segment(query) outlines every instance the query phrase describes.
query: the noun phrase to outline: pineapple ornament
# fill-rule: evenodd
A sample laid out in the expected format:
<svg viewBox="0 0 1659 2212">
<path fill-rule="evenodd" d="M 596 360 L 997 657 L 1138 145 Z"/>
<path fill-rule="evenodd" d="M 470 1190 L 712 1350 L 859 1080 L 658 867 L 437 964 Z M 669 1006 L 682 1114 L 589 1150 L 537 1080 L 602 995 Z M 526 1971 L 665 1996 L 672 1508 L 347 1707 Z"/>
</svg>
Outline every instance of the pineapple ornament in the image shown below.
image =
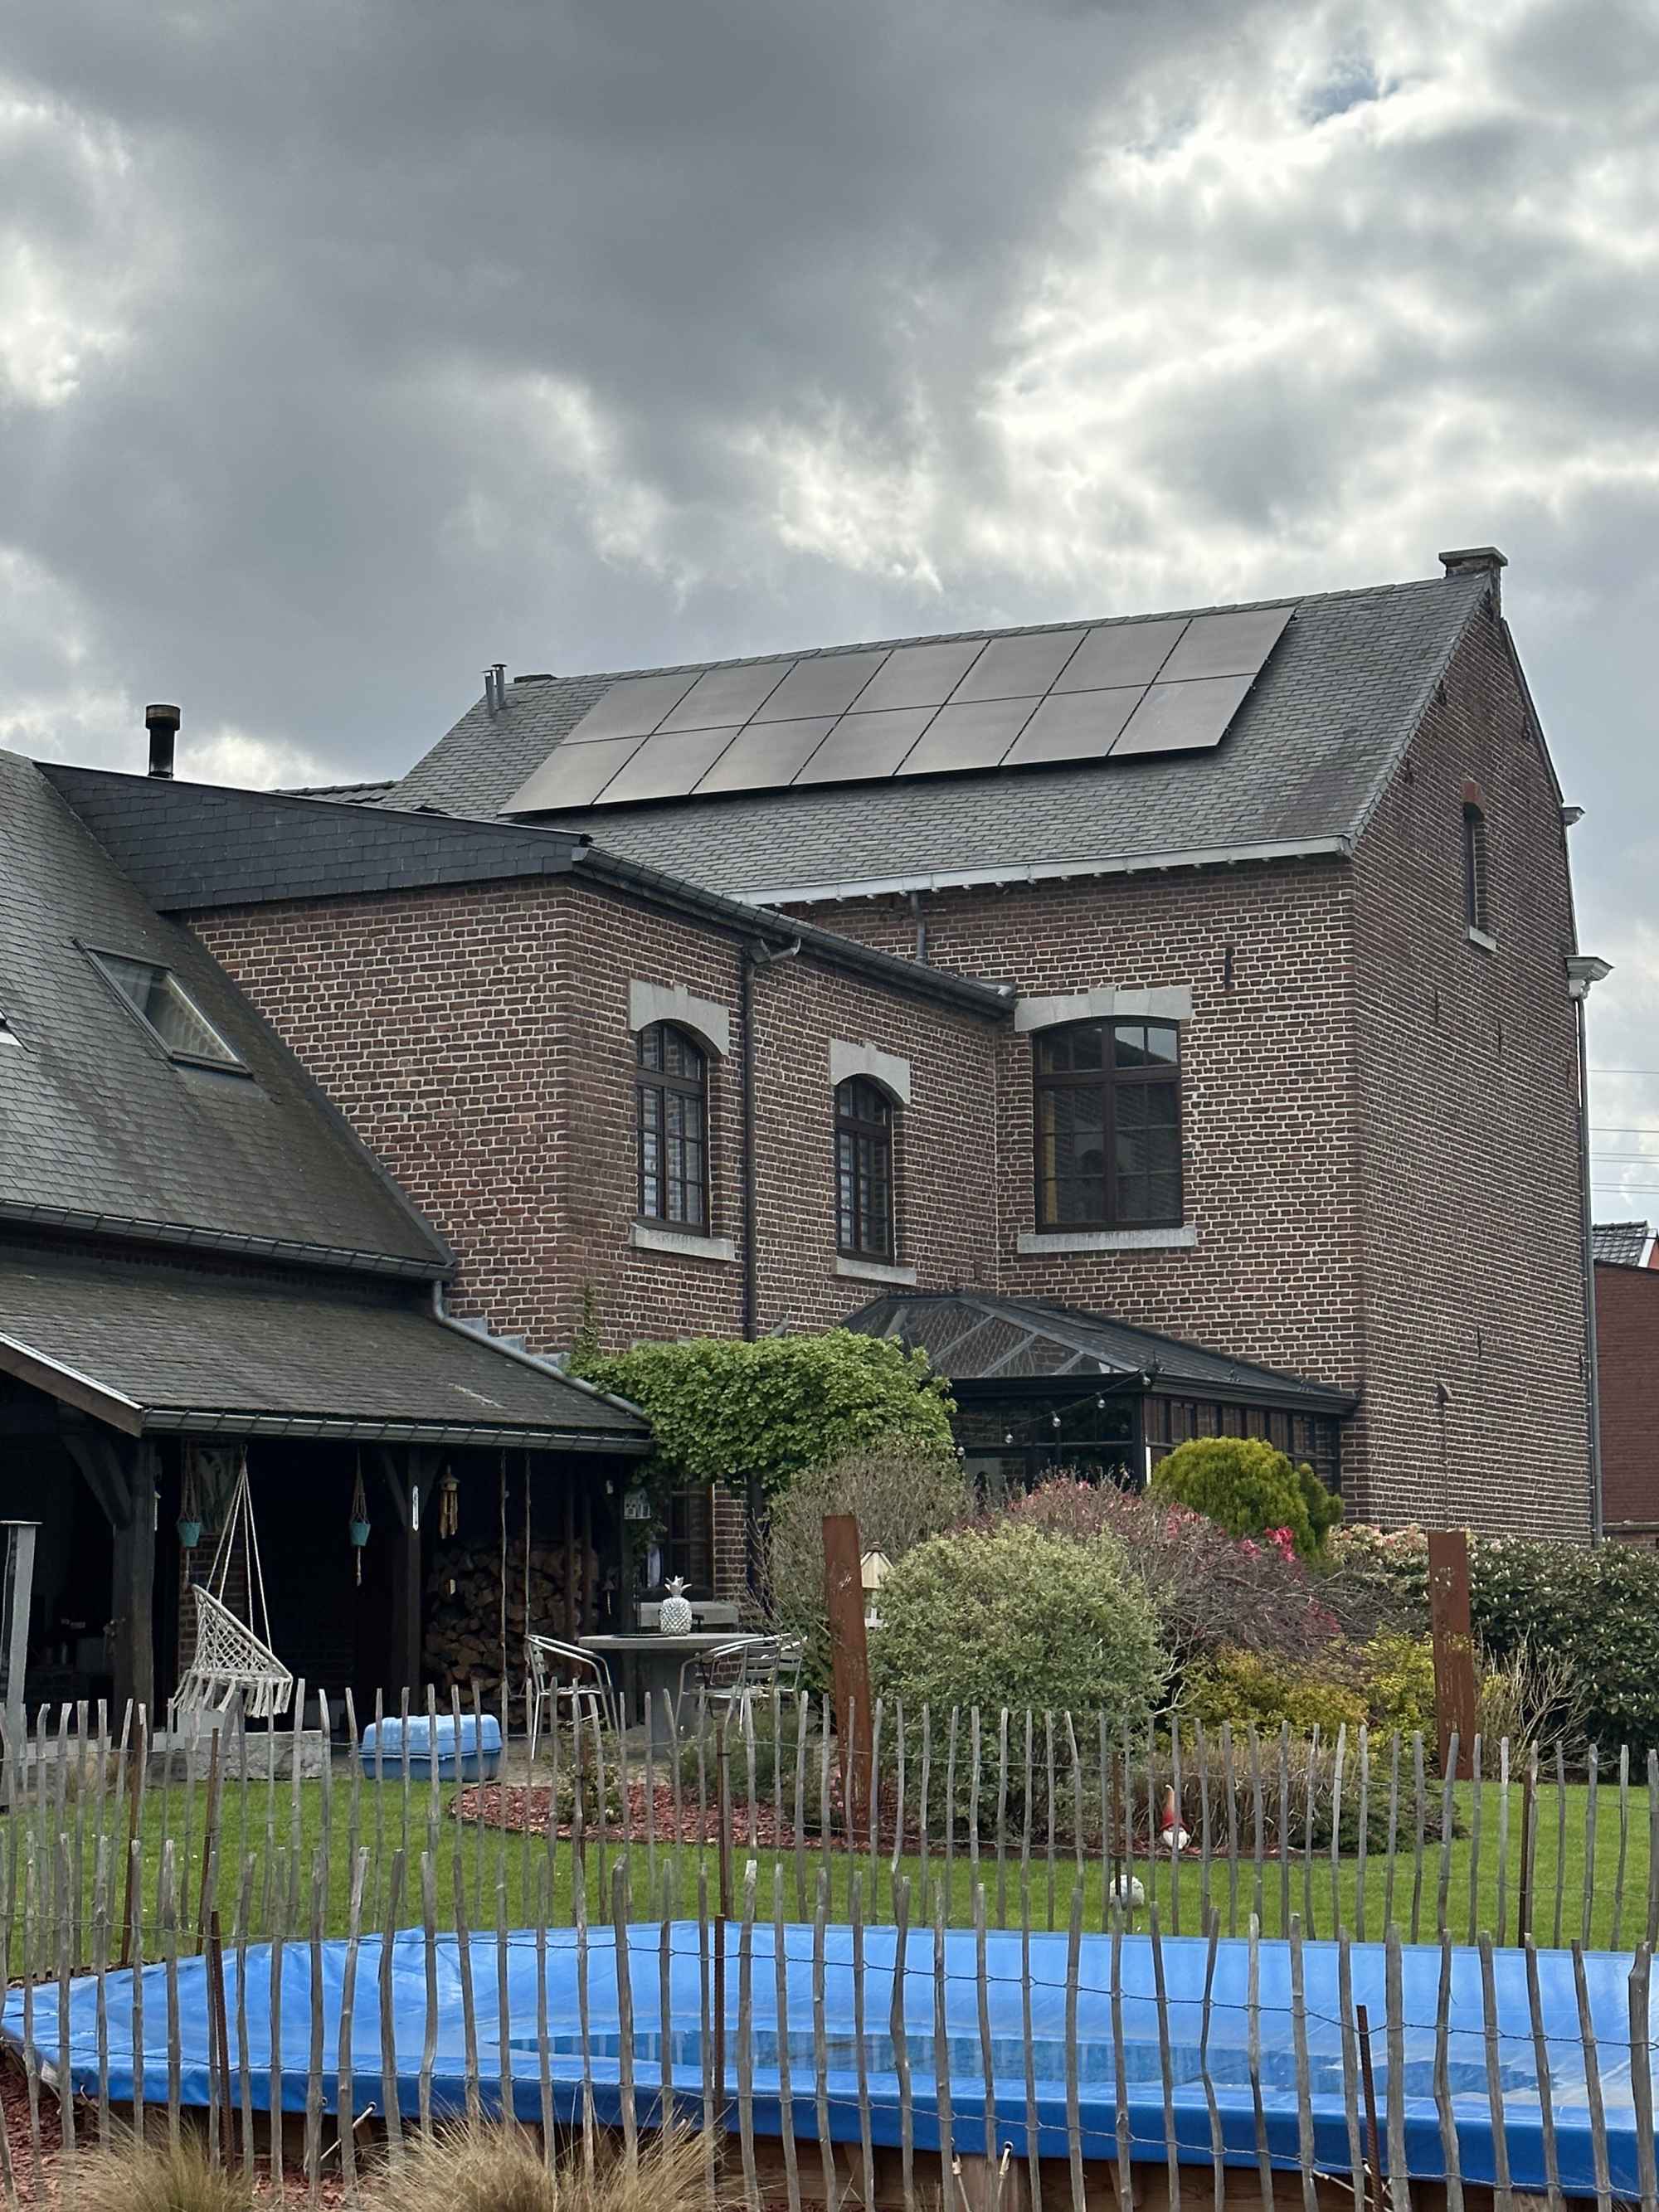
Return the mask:
<svg viewBox="0 0 1659 2212">
<path fill-rule="evenodd" d="M 685 1585 L 684 1578 L 674 1577 L 668 1580 L 665 1585 L 666 1595 L 659 1605 L 658 1618 L 659 1632 L 665 1636 L 681 1637 L 690 1634 L 693 1625 L 692 1607 L 684 1594 Z"/>
</svg>

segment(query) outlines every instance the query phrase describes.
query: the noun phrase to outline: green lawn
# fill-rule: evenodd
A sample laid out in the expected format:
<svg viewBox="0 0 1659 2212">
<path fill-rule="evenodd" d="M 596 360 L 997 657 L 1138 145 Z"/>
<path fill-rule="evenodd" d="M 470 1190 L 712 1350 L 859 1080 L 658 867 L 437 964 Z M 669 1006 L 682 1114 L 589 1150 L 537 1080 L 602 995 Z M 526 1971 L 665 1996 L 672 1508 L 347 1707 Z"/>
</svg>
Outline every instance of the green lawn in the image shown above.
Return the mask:
<svg viewBox="0 0 1659 2212">
<path fill-rule="evenodd" d="M 318 1908 L 331 1935 L 349 1928 L 355 1855 L 368 1852 L 361 1925 L 384 1925 L 398 1855 L 404 1854 L 398 1923 L 422 1923 L 421 1857 L 430 1853 L 432 1919 L 442 1929 L 456 1924 L 457 1883 L 470 1927 L 531 1923 L 544 1907 L 554 1926 L 572 1922 L 575 1855 L 571 1844 L 457 1823 L 449 1810 L 453 1792 L 336 1778 L 331 1784 L 229 1784 L 222 1795 L 213 1896 L 228 1939 L 246 1905 L 250 1931 L 308 1936 Z M 1413 1822 L 1402 1821 L 1391 1873 L 1386 1850 L 1332 1862 L 1328 1850 L 1233 1866 L 1218 1852 L 1211 1866 L 1209 1894 L 1225 1932 L 1244 1932 L 1254 1911 L 1268 1936 L 1284 1932 L 1287 1907 L 1310 1936 L 1327 1936 L 1339 1919 L 1353 1935 L 1380 1936 L 1389 1897 L 1403 1935 L 1434 1939 L 1442 1894 L 1455 1938 L 1483 1931 L 1515 1940 L 1522 1860 L 1521 1790 L 1509 1790 L 1506 1838 L 1498 1785 L 1482 1789 L 1478 1838 L 1473 1788 L 1457 1790 L 1460 1833 L 1445 1851 L 1431 1834 L 1417 1875 Z M 1539 1792 L 1531 1923 L 1537 1938 L 1632 1948 L 1647 1931 L 1650 1826 L 1646 1790 L 1632 1790 L 1622 1808 L 1616 1783 L 1597 1790 L 1592 1853 L 1586 1785 Z M 60 1844 L 55 1810 L 33 1807 L 0 1820 L 10 1973 L 56 1967 L 59 1899 L 78 1893 L 82 1908 L 71 1922 L 75 1957 L 88 1960 L 98 1940 L 97 1869 L 101 1832 L 113 1954 L 125 1908 L 126 1808 L 85 1800 L 65 1806 Z M 972 1924 L 974 1881 L 983 1883 L 990 1924 L 1019 1924 L 1024 1894 L 1035 1927 L 1066 1926 L 1078 1865 L 1062 1845 L 1051 1861 L 1040 1834 L 1023 1866 L 1020 1838 L 972 1854 L 964 1842 L 900 1858 L 897 1875 L 910 1881 L 912 1921 L 931 1915 L 920 1886 L 945 1884 L 951 1924 Z M 159 1956 L 171 1917 L 191 1948 L 199 1917 L 208 1790 L 204 1784 L 148 1792 L 142 1829 L 145 1951 Z M 866 1918 L 892 1917 L 895 1876 L 889 1849 L 854 1855 L 809 1842 L 805 1850 L 734 1848 L 734 1883 L 739 1911 L 746 1860 L 757 1859 L 757 1912 L 773 1916 L 775 1869 L 787 1918 L 813 1911 L 821 1869 L 828 1868 L 831 1916 L 847 1917 L 854 1870 Z M 696 1916 L 701 1868 L 712 1910 L 720 1887 L 716 1849 L 589 1839 L 582 1854 L 587 1914 L 594 1921 L 611 1917 L 617 1866 L 625 1863 L 633 1917 L 656 1917 L 667 1898 L 675 1915 Z M 1202 1930 L 1204 1870 L 1196 1848 L 1172 1866 L 1167 1856 L 1132 1864 L 1168 1932 Z M 1082 1870 L 1085 1925 L 1102 1926 L 1111 1869 L 1091 1854 Z"/>
</svg>

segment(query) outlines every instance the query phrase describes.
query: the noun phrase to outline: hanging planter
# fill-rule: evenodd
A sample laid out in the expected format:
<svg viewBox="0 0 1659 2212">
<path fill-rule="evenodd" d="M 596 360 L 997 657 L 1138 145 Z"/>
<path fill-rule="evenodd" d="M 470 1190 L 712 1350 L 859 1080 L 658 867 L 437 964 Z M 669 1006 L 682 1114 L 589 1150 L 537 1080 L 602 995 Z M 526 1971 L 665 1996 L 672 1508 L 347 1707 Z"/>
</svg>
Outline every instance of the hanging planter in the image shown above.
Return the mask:
<svg viewBox="0 0 1659 2212">
<path fill-rule="evenodd" d="M 193 1451 L 186 1448 L 182 1477 L 179 1514 L 176 1525 L 180 1545 L 186 1553 L 192 1550 L 201 1542 L 203 1522 Z"/>
<path fill-rule="evenodd" d="M 356 1584 L 361 1587 L 362 1552 L 368 1540 L 370 1527 L 359 1452 L 349 1524 L 349 1540 L 354 1549 L 355 1575 Z"/>
<path fill-rule="evenodd" d="M 200 1543 L 203 1529 L 201 1519 L 181 1515 L 176 1524 L 177 1531 L 181 1547 L 187 1551 L 192 1550 Z"/>
</svg>

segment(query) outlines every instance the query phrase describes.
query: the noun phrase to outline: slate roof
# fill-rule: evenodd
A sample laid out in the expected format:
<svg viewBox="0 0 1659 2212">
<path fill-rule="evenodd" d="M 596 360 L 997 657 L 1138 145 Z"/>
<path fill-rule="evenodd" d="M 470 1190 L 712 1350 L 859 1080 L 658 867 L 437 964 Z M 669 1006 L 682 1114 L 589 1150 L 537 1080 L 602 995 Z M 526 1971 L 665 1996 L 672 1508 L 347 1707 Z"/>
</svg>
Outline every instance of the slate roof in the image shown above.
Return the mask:
<svg viewBox="0 0 1659 2212">
<path fill-rule="evenodd" d="M 866 947 L 846 937 L 774 915 L 604 852 L 580 836 L 536 824 L 455 819 L 436 812 L 357 808 L 336 802 L 52 764 L 41 769 L 141 891 L 162 912 L 388 891 L 412 887 L 564 874 L 787 947 L 799 946 L 817 958 L 902 992 L 1000 1022 L 1011 1014 L 1012 996 L 1001 988 Z"/>
<path fill-rule="evenodd" d="M 437 1318 L 408 1291 L 338 1278 L 307 1282 L 274 1270 L 247 1273 L 82 1258 L 71 1251 L 0 1243 L 0 1369 L 53 1389 L 32 1362 L 46 1361 L 114 1401 L 102 1417 L 131 1433 L 179 1431 L 377 1436 L 393 1441 L 506 1442 L 530 1448 L 647 1449 L 647 1425 L 629 1409 Z"/>
<path fill-rule="evenodd" d="M 378 805 L 394 787 L 397 779 L 383 779 L 319 787 L 288 787 L 284 795 L 319 799 L 358 805 Z"/>
<path fill-rule="evenodd" d="M 1596 1262 L 1640 1267 L 1645 1265 L 1654 1234 L 1646 1220 L 1623 1223 L 1595 1224 L 1591 1231 L 1592 1255 Z"/>
<path fill-rule="evenodd" d="M 921 887 L 936 880 L 1006 880 L 1032 873 L 1340 848 L 1358 836 L 1469 622 L 1487 598 L 1488 577 L 1466 572 L 1444 578 L 1305 597 L 1228 735 L 1213 752 L 673 801 L 646 806 L 596 807 L 548 818 L 591 835 L 605 849 L 724 893 L 764 902 L 833 894 L 842 887 Z M 505 710 L 492 719 L 482 700 L 395 786 L 386 803 L 402 808 L 428 805 L 472 816 L 498 812 L 554 746 L 618 678 L 653 670 L 514 682 Z"/>
<path fill-rule="evenodd" d="M 1352 1395 L 1113 1320 L 1108 1316 L 1045 1301 L 964 1291 L 945 1293 L 897 1291 L 871 1302 L 844 1322 L 849 1329 L 926 1350 L 933 1365 L 955 1382 L 1007 1382 L 1075 1375 L 1152 1373 L 1161 1393 L 1192 1389 L 1315 1413 L 1345 1414 L 1355 1405 Z"/>
<path fill-rule="evenodd" d="M 333 1262 L 435 1277 L 449 1272 L 453 1257 L 218 965 L 185 929 L 161 919 L 33 762 L 0 751 L 0 1006 L 21 1044 L 0 1050 L 0 1219 L 53 1222 L 176 1243 L 229 1245 L 275 1256 L 325 1255 Z M 181 1066 L 170 1059 L 93 966 L 82 945 L 155 960 L 167 966 L 248 1067 L 247 1076 Z"/>
</svg>

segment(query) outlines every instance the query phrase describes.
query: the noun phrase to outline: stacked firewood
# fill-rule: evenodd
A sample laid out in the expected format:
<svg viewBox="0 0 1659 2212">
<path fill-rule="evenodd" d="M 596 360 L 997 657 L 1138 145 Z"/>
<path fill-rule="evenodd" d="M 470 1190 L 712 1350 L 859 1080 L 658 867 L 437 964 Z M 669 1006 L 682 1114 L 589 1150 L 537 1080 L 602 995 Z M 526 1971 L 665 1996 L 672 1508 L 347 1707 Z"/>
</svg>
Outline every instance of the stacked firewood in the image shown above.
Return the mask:
<svg viewBox="0 0 1659 2212">
<path fill-rule="evenodd" d="M 498 1541 L 443 1542 L 428 1576 L 424 1655 L 425 1676 L 442 1692 L 453 1685 L 469 1694 L 474 1683 L 494 1691 L 501 1678 L 501 1555 Z M 562 1543 L 532 1542 L 529 1553 L 529 1607 L 526 1612 L 525 1541 L 521 1534 L 507 1543 L 506 1578 L 508 1667 L 516 1694 L 525 1668 L 524 1640 L 527 1632 L 565 1638 L 569 1620 L 565 1601 L 567 1557 Z M 578 1543 L 574 1553 L 578 1598 L 596 1588 L 597 1559 Z"/>
</svg>

